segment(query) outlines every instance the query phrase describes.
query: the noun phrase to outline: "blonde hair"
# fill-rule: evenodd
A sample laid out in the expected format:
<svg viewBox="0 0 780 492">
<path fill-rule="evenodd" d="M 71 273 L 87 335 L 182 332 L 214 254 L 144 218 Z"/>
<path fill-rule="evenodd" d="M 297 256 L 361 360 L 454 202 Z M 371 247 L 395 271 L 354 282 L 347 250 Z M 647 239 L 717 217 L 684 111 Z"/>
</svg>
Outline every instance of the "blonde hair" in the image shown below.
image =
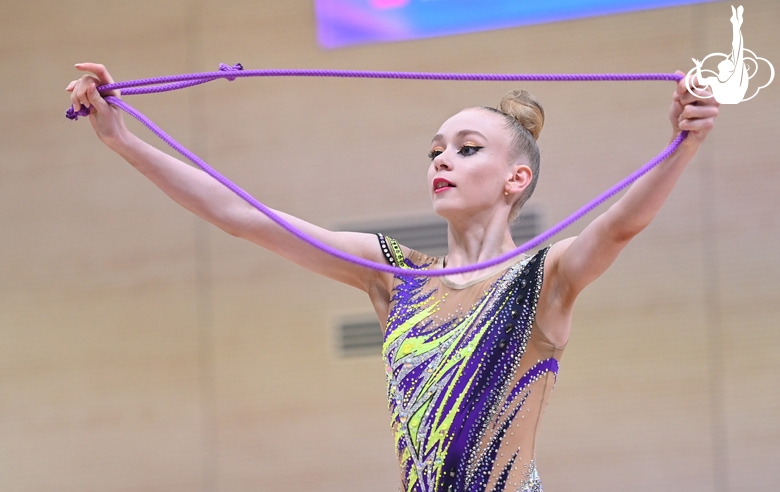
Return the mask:
<svg viewBox="0 0 780 492">
<path fill-rule="evenodd" d="M 536 141 L 540 135 L 544 122 L 544 110 L 536 97 L 524 90 L 512 90 L 502 98 L 497 108 L 486 107 L 482 108 L 504 117 L 513 136 L 513 151 L 510 157 L 510 162 L 525 156 L 532 173 L 532 178 L 530 183 L 518 200 L 514 203 L 510 212 L 509 220 L 512 222 L 517 219 L 523 206 L 533 193 L 538 179 L 540 164 L 540 152 Z"/>
</svg>

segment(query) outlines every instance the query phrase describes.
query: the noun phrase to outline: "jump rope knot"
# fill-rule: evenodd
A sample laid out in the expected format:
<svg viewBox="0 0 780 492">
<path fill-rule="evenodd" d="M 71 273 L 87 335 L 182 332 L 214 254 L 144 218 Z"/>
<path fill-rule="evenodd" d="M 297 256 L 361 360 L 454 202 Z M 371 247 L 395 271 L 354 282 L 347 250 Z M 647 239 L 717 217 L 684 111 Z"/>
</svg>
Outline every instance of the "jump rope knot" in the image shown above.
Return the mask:
<svg viewBox="0 0 780 492">
<path fill-rule="evenodd" d="M 74 120 L 78 120 L 79 116 L 85 117 L 89 115 L 90 111 L 89 107 L 84 106 L 86 105 L 81 104 L 79 111 L 74 111 L 72 107 L 69 107 L 65 115 L 67 119 Z"/>
<path fill-rule="evenodd" d="M 231 67 L 221 62 L 219 66 L 219 71 L 229 72 L 234 71 L 240 71 L 244 70 L 243 64 L 238 63 Z M 226 79 L 232 81 L 237 78 L 234 76 L 227 76 Z"/>
<path fill-rule="evenodd" d="M 207 79 L 190 81 L 178 82 L 157 86 L 159 89 L 168 90 L 177 89 L 201 84 L 214 79 Z M 81 116 L 85 117 L 90 114 L 90 108 L 82 104 L 78 111 L 74 111 L 72 107 L 67 110 L 65 115 L 67 119 L 75 121 Z M 231 66 L 220 62 L 219 69 L 220 72 L 230 72 L 243 71 L 245 67 L 240 63 Z M 234 81 L 237 76 L 225 76 L 224 78 L 230 81 Z M 135 92 L 132 88 L 127 94 L 131 94 Z"/>
</svg>

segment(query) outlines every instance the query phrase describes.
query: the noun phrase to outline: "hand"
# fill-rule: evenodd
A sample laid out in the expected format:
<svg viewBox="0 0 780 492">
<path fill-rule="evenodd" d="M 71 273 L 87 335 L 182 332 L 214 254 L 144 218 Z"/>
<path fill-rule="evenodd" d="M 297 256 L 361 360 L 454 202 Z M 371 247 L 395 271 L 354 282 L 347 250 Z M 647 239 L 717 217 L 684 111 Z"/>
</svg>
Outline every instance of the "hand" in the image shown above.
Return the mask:
<svg viewBox="0 0 780 492">
<path fill-rule="evenodd" d="M 81 63 L 75 65 L 77 70 L 89 73 L 76 80 L 72 81 L 65 89 L 71 93 L 71 101 L 74 111 L 78 111 L 82 104 L 90 109 L 89 118 L 93 128 L 100 140 L 110 146 L 120 140 L 127 131 L 123 121 L 121 111 L 107 103 L 102 95 L 97 91 L 96 87 L 113 82 L 112 77 L 103 65 L 91 63 Z M 112 91 L 104 95 L 119 97 L 119 91 Z"/>
<path fill-rule="evenodd" d="M 680 80 L 674 93 L 669 115 L 675 137 L 681 130 L 690 132 L 683 144 L 690 142 L 697 145 L 704 141 L 707 135 L 714 125 L 714 121 L 719 111 L 719 103 L 712 97 L 712 93 L 705 88 L 699 89 L 695 87 L 699 82 L 694 74 L 689 83 L 698 97 L 687 90 L 685 77 Z M 677 71 L 678 75 L 684 75 L 683 72 Z M 707 97 L 705 100 L 699 97 Z"/>
</svg>

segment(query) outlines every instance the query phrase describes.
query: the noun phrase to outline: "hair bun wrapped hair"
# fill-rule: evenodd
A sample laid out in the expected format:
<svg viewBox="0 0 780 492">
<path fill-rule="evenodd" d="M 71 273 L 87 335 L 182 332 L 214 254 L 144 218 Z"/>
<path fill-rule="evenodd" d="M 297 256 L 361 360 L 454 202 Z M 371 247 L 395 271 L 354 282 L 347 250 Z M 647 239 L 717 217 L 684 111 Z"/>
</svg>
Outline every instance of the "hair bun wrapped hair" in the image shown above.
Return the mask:
<svg viewBox="0 0 780 492">
<path fill-rule="evenodd" d="M 513 118 L 533 136 L 534 140 L 538 140 L 540 134 L 544 123 L 544 111 L 540 103 L 536 97 L 524 90 L 512 90 L 505 95 L 501 100 L 497 109 L 501 112 Z"/>
</svg>

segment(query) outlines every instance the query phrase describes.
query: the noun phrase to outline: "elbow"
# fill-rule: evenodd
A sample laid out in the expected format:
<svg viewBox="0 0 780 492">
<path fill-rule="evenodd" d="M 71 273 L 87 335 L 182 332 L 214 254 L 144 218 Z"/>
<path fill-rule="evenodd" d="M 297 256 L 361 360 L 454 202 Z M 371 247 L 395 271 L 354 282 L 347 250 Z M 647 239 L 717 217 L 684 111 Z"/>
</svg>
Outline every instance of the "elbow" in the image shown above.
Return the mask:
<svg viewBox="0 0 780 492">
<path fill-rule="evenodd" d="M 229 235 L 237 238 L 246 239 L 250 228 L 247 222 L 236 217 L 231 217 L 227 218 L 224 218 L 216 225 Z"/>
<path fill-rule="evenodd" d="M 266 242 L 269 236 L 271 223 L 263 214 L 253 208 L 241 206 L 233 209 L 220 216 L 215 224 L 226 233 L 234 237 L 250 241 L 258 244 L 267 248 Z"/>
<path fill-rule="evenodd" d="M 612 232 L 612 241 L 618 244 L 624 245 L 628 243 L 649 225 L 649 220 L 637 223 L 627 224 L 622 227 L 615 228 Z"/>
<path fill-rule="evenodd" d="M 248 218 L 244 214 L 233 212 L 213 216 L 207 220 L 231 236 L 238 238 L 246 238 L 249 228 Z"/>
<path fill-rule="evenodd" d="M 234 227 L 231 225 L 225 225 L 219 228 L 223 229 L 222 230 L 231 236 L 238 238 L 242 238 L 244 237 L 243 232 L 240 228 Z"/>
<path fill-rule="evenodd" d="M 631 241 L 642 229 L 627 229 L 625 230 L 615 231 L 612 235 L 612 240 L 614 243 L 624 245 Z"/>
<path fill-rule="evenodd" d="M 653 220 L 655 213 L 636 211 L 632 213 L 611 214 L 609 213 L 605 214 L 604 230 L 607 236 L 614 242 L 618 244 L 626 244 L 646 228 Z"/>
</svg>

